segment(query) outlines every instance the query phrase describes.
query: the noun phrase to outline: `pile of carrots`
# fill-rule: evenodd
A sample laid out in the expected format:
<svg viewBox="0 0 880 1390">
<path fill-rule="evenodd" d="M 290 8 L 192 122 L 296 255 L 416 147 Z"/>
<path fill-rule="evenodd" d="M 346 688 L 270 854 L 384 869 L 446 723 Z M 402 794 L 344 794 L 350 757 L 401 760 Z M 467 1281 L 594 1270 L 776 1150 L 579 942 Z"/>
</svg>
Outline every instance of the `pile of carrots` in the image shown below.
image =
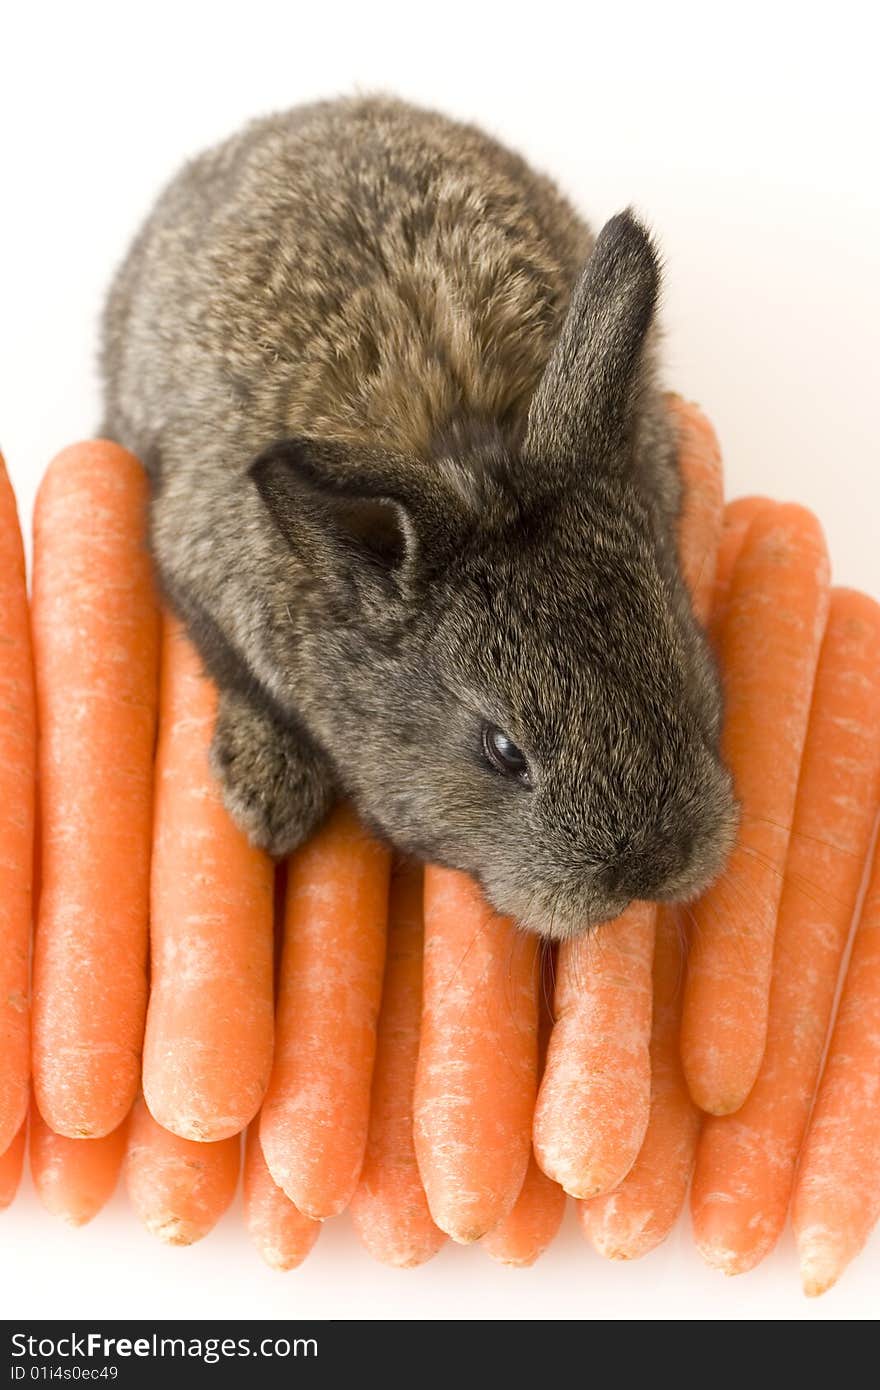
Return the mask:
<svg viewBox="0 0 880 1390">
<path fill-rule="evenodd" d="M 14 497 L 0 462 L 0 1206 L 15 1196 L 28 1132 L 32 1178 L 45 1206 L 75 1225 L 96 1215 L 123 1172 L 132 1204 L 148 1230 L 173 1245 L 203 1238 L 235 1198 L 243 1149 L 244 1223 L 264 1259 L 284 1270 L 302 1263 L 327 1219 L 346 1211 L 373 1257 L 398 1267 L 422 1264 L 450 1237 L 513 1265 L 530 1265 L 553 1240 L 572 1195 L 584 1233 L 605 1258 L 636 1259 L 657 1246 L 673 1228 L 690 1190 L 694 1238 L 707 1263 L 732 1275 L 752 1268 L 775 1246 L 791 1209 L 805 1292 L 823 1293 L 863 1245 L 880 1213 L 880 852 L 869 862 L 880 793 L 880 606 L 859 592 L 831 588 L 824 535 L 804 508 L 753 497 L 724 504 L 718 441 L 697 408 L 672 397 L 686 491 L 679 540 L 683 572 L 720 662 L 726 697 L 724 749 L 742 807 L 738 839 L 726 872 L 699 902 L 679 909 L 636 902 L 619 921 L 559 948 L 556 957 L 491 910 L 463 874 L 394 859 L 343 804 L 304 848 L 276 868 L 227 817 L 207 761 L 217 697 L 178 623 L 158 611 L 144 539 L 146 478 L 132 454 L 100 440 L 66 450 L 49 467 L 35 503 L 33 587 L 29 602 Z"/>
</svg>

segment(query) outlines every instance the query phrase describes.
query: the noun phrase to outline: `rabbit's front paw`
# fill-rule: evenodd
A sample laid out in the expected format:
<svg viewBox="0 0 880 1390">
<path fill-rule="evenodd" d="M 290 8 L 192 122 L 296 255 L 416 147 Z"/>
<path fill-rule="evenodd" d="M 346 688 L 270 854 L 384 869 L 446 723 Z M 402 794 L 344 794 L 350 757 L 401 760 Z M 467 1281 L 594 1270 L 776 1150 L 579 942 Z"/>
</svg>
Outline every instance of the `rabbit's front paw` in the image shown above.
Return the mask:
<svg viewBox="0 0 880 1390">
<path fill-rule="evenodd" d="M 309 836 L 332 805 L 335 792 L 330 768 L 319 751 L 265 713 L 237 695 L 223 693 L 211 747 L 211 765 L 221 785 L 225 806 L 252 843 L 277 858 L 288 854 Z"/>
</svg>

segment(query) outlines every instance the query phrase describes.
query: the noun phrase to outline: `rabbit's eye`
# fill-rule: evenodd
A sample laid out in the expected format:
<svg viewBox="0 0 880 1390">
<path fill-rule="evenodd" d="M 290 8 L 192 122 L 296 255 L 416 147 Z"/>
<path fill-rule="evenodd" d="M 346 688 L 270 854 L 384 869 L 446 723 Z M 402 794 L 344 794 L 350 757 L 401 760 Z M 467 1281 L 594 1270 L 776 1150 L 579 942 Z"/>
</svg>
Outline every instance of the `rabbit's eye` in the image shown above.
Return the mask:
<svg viewBox="0 0 880 1390">
<path fill-rule="evenodd" d="M 487 761 L 496 771 L 509 778 L 515 779 L 527 785 L 531 785 L 527 762 L 524 754 L 514 742 L 497 726 L 486 724 L 483 728 L 482 738 L 483 752 Z"/>
</svg>

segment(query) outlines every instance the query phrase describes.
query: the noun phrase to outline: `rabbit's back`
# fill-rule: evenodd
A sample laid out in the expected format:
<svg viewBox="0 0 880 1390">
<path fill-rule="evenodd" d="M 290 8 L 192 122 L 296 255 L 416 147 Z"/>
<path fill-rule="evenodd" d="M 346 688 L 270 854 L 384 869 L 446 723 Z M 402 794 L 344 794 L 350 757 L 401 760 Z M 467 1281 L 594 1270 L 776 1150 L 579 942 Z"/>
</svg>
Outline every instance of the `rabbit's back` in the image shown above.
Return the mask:
<svg viewBox="0 0 880 1390">
<path fill-rule="evenodd" d="M 188 164 L 165 191 L 116 278 L 105 316 L 104 356 L 109 430 L 148 458 L 164 454 L 171 439 L 180 455 L 212 438 L 212 454 L 243 468 L 268 439 L 299 432 L 345 440 L 376 440 L 418 456 L 428 456 L 446 428 L 464 420 L 489 421 L 516 435 L 557 332 L 575 280 L 592 246 L 591 234 L 553 184 L 479 130 L 388 98 L 365 98 L 322 103 L 263 119 Z"/>
</svg>

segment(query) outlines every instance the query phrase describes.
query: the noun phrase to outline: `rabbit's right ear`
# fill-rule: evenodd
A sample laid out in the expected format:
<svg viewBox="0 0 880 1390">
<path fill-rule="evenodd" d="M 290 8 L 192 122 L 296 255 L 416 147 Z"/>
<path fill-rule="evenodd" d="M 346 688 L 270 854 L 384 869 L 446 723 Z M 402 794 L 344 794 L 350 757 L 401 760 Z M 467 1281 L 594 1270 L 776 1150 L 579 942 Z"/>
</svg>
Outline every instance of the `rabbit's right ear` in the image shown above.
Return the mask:
<svg viewBox="0 0 880 1390">
<path fill-rule="evenodd" d="M 628 432 L 644 341 L 652 322 L 659 292 L 660 274 L 657 254 L 649 235 L 629 209 L 607 221 L 575 289 L 562 330 L 531 404 L 523 450 L 527 458 L 538 459 L 551 470 L 588 462 L 592 468 L 612 465 Z"/>
</svg>

